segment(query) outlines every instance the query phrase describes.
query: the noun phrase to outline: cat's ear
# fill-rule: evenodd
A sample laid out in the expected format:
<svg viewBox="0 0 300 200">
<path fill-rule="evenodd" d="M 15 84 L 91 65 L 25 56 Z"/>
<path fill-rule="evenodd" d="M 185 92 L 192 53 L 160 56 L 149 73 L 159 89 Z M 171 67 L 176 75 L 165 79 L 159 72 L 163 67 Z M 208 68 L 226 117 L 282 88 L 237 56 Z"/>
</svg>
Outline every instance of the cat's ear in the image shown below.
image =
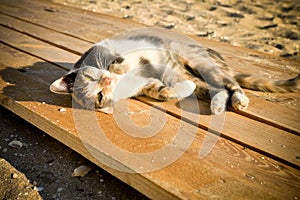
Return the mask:
<svg viewBox="0 0 300 200">
<path fill-rule="evenodd" d="M 69 92 L 66 82 L 64 81 L 64 77 L 60 77 L 62 78 L 58 79 L 51 84 L 50 87 L 50 91 L 54 93 L 63 94 L 69 94 Z"/>
<path fill-rule="evenodd" d="M 53 82 L 50 86 L 50 91 L 54 93 L 63 94 L 69 94 L 73 91 L 73 87 L 77 73 L 79 71 L 73 71 L 62 77 Z"/>
<path fill-rule="evenodd" d="M 124 60 L 124 58 L 120 56 L 114 56 L 112 63 L 113 64 L 121 64 Z"/>
</svg>

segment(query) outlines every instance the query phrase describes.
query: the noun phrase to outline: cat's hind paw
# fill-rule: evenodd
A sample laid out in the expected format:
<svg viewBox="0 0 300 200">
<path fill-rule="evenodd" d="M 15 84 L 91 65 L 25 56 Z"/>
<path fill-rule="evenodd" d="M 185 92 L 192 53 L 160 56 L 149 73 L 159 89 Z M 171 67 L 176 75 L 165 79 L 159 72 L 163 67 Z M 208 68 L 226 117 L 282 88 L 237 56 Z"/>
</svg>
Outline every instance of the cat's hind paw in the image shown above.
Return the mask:
<svg viewBox="0 0 300 200">
<path fill-rule="evenodd" d="M 249 101 L 248 97 L 244 94 L 240 92 L 236 92 L 232 95 L 231 99 L 231 103 L 232 107 L 236 110 L 243 110 L 247 109 L 249 102 Z"/>
<path fill-rule="evenodd" d="M 226 108 L 227 102 L 229 98 L 229 94 L 227 90 L 222 90 L 222 91 L 218 93 L 212 98 L 210 108 L 212 113 L 215 114 L 220 114 L 226 110 Z"/>
</svg>

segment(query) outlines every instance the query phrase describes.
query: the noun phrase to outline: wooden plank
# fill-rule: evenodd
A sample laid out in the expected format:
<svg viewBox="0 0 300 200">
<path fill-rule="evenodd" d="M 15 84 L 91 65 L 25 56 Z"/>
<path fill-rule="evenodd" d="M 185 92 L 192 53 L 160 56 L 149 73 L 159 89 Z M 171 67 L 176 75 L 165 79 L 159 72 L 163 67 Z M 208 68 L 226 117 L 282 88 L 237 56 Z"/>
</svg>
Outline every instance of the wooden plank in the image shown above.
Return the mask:
<svg viewBox="0 0 300 200">
<path fill-rule="evenodd" d="M 40 41 L 31 37 L 28 36 L 11 30 L 7 28 L 2 27 L 0 28 L 4 31 L 1 34 L 1 41 L 4 43 L 15 47 L 22 51 L 25 51 L 31 54 L 33 54 L 46 61 L 52 62 L 55 63 L 55 62 L 60 63 L 73 63 L 77 61 L 79 57 L 76 55 L 68 52 L 64 50 Z M 67 64 L 63 66 L 66 68 L 70 68 L 71 66 Z M 49 52 L 53 52 L 54 54 L 53 55 L 49 54 Z M 14 45 L 17 44 L 19 45 Z"/>
<path fill-rule="evenodd" d="M 268 158 L 256 153 L 257 157 L 244 157 L 244 152 L 239 151 L 242 147 L 233 143 L 232 144 L 224 139 L 222 150 L 222 145 L 217 146 L 217 152 L 209 155 L 213 157 L 207 161 L 202 163 L 195 164 L 194 160 L 198 160 L 198 150 L 200 145 L 203 140 L 203 135 L 202 136 L 202 140 L 196 142 L 188 153 L 192 154 L 187 155 L 187 159 L 181 158 L 177 166 L 176 163 L 168 168 L 169 172 L 159 171 L 144 176 L 154 178 L 155 185 L 163 185 L 165 189 L 171 191 L 171 193 L 183 198 L 187 198 L 206 197 L 216 195 L 213 197 L 224 197 L 224 195 L 233 198 L 242 197 L 246 198 L 251 197 L 252 193 L 259 192 L 256 196 L 252 196 L 252 198 L 263 198 L 270 197 L 269 194 L 265 195 L 266 191 L 260 191 L 269 188 L 274 188 L 278 189 L 278 185 L 282 184 L 282 179 L 273 179 L 273 176 L 277 174 L 277 173 L 282 174 L 282 172 L 276 170 L 280 169 L 281 164 L 275 161 L 276 164 L 269 168 L 269 163 L 267 162 L 262 164 L 260 161 L 268 160 Z M 284 173 L 293 174 L 297 174 L 291 180 L 285 178 L 283 182 L 285 188 L 282 190 L 280 189 L 284 186 L 280 186 L 279 191 L 284 191 L 278 197 L 286 198 L 284 192 L 288 192 L 290 194 L 295 194 L 294 191 L 299 188 L 297 184 L 299 181 L 298 171 L 290 171 L 288 170 Z M 236 156 L 237 154 L 241 156 L 240 158 L 247 160 L 251 160 L 259 166 L 255 168 L 251 165 L 243 166 L 240 171 L 240 162 L 231 158 Z M 43 114 L 46 116 L 51 114 L 45 113 L 48 109 L 44 107 L 38 108 L 40 104 L 34 105 L 29 105 L 33 102 L 25 102 L 26 106 L 31 110 L 40 110 L 37 114 L 39 116 Z M 138 111 L 135 113 L 142 113 L 137 110 L 134 110 L 136 105 L 140 105 L 140 109 L 145 109 L 144 105 L 134 101 L 134 106 L 133 111 Z M 101 117 L 108 117 L 102 120 L 106 122 L 112 122 L 111 116 L 101 115 Z M 256 174 L 265 173 L 266 167 L 272 171 L 266 175 L 260 175 L 256 176 Z M 201 182 L 200 182 L 194 178 L 201 173 L 201 178 L 205 179 Z M 258 182 L 261 180 L 265 180 L 269 181 L 266 188 L 261 188 L 260 185 L 264 185 L 266 181 Z M 59 121 L 61 122 L 54 121 L 58 127 L 62 125 L 59 123 L 69 123 L 66 121 Z M 258 183 L 249 185 L 248 180 L 254 180 Z M 183 165 L 188 165 L 186 170 L 179 168 Z M 55 113 L 56 109 L 50 109 L 49 112 Z M 37 93 L 40 98 L 44 94 Z M 44 122 L 35 124 L 42 126 Z M 132 143 L 128 142 L 127 146 L 132 146 Z M 194 183 L 185 183 L 187 182 L 196 180 Z M 178 180 L 183 180 L 183 183 L 178 183 Z M 280 193 L 276 191 L 273 197 Z M 247 181 L 239 180 L 243 178 L 247 179 Z M 194 167 L 200 170 L 193 171 Z M 186 177 L 189 172 L 192 176 Z M 269 178 L 263 179 L 265 176 L 270 176 Z M 217 166 L 216 170 L 210 169 Z M 19 76 L 17 80 L 23 80 Z M 218 159 L 220 155 L 224 159 Z M 245 171 L 253 168 L 253 171 Z M 271 181 L 277 181 L 276 185 Z M 232 196 L 235 192 L 238 196 Z M 227 183 L 225 186 L 220 183 Z M 294 198 L 292 195 L 287 198 Z M 170 188 L 178 188 L 176 189 L 170 190 Z M 110 132 L 112 135 L 117 133 Z M 238 171 L 240 172 L 235 172 L 233 168 Z M 239 192 L 242 188 L 243 193 Z M 222 173 L 217 171 L 221 169 Z M 38 85 L 41 83 L 33 84 L 34 85 Z M 14 93 L 18 94 L 22 91 Z M 138 118 L 144 119 L 142 116 Z M 243 161 L 241 165 L 245 165 Z M 134 185 L 138 185 L 135 181 Z M 12 74 L 15 76 L 15 72 Z M 23 84 L 25 81 L 21 81 Z M 250 172 L 247 175 L 246 172 Z M 250 190 L 245 190 L 246 188 Z M 32 95 L 28 97 L 32 97 Z M 119 141 L 123 141 L 124 139 Z M 228 164 L 232 163 L 232 165 Z M 194 188 L 201 188 L 197 189 Z"/>
<path fill-rule="evenodd" d="M 75 54 L 80 55 L 91 47 L 92 43 L 85 41 L 72 37 L 68 37 L 68 40 L 66 40 L 66 35 L 59 33 L 55 31 L 50 31 L 46 28 L 29 23 L 27 23 L 23 21 L 6 15 L 0 14 L 0 24 L 7 27 L 15 30 L 31 37 L 33 37 L 37 39 L 66 50 Z"/>
<path fill-rule="evenodd" d="M 265 78 L 282 79 L 286 79 L 297 76 L 300 72 L 300 64 L 299 60 L 294 60 L 277 57 L 241 47 L 237 47 L 226 44 L 218 44 L 218 42 L 199 38 L 192 37 L 202 44 L 220 52 L 228 64 L 230 66 L 237 72 L 243 73 L 256 74 Z M 282 128 L 282 129 L 299 135 L 300 131 L 300 93 L 277 94 L 265 93 L 246 90 L 247 94 L 250 98 L 250 104 L 247 110 L 239 113 L 257 120 L 271 124 L 276 127 Z M 292 104 L 284 103 L 286 99 L 292 100 Z M 276 99 L 272 102 L 269 100 Z"/>
<path fill-rule="evenodd" d="M 241 116 L 232 112 L 226 113 L 226 119 L 222 130 L 215 130 L 211 125 L 212 120 L 210 115 L 198 115 L 198 113 L 191 113 L 187 113 L 187 120 L 191 121 L 198 126 L 198 122 L 203 127 L 212 129 L 220 133 L 224 136 L 247 146 L 247 147 L 256 149 L 274 157 L 275 158 L 284 160 L 295 165 L 299 165 L 299 159 L 296 159 L 299 148 L 300 138 L 292 134 L 289 134 L 283 131 Z M 59 65 L 61 64 L 56 62 L 65 60 L 71 62 L 75 62 L 79 57 L 37 40 L 23 35 L 6 28 L 2 28 L 2 32 L 0 35 L 0 39 L 13 46 L 24 51 L 38 56 L 38 57 L 48 61 L 55 62 Z M 177 116 L 181 116 L 182 110 L 176 106 L 176 102 L 159 103 L 161 102 L 153 102 L 153 105 L 164 107 L 170 112 Z M 247 133 L 242 134 L 243 130 L 247 130 Z M 40 47 L 37 49 L 31 47 L 38 46 Z M 31 45 L 24 45 L 24 42 Z M 281 150 L 284 146 L 285 151 Z M 245 122 L 242 126 L 239 124 Z M 258 135 L 257 132 L 263 132 Z M 148 100 L 145 101 L 147 104 Z M 67 41 L 66 37 L 65 41 Z"/>
<path fill-rule="evenodd" d="M 291 134 L 286 134 L 285 132 L 261 123 L 257 123 L 253 120 L 248 119 L 233 113 L 227 113 L 224 126 L 222 130 L 216 130 L 217 132 L 221 132 L 225 137 L 233 139 L 235 141 L 239 141 L 240 144 L 244 144 L 250 148 L 256 149 L 274 157 L 284 160 L 295 165 L 299 165 L 299 159 L 296 159 L 299 148 L 299 138 Z M 62 67 L 67 64 L 61 64 L 56 62 L 63 61 L 68 61 L 71 63 L 75 62 L 79 57 L 66 51 L 60 49 L 38 40 L 2 27 L 0 39 L 6 43 L 17 48 L 51 62 L 56 63 Z M 210 128 L 211 116 L 201 115 L 200 122 L 198 114 L 191 113 L 187 119 L 196 123 L 200 123 L 201 126 L 206 128 Z M 176 103 L 172 103 L 160 104 L 165 106 L 169 112 L 175 113 L 179 117 L 182 110 L 177 108 Z M 243 127 L 247 132 L 247 134 L 240 134 L 242 130 L 240 123 L 244 121 L 247 121 Z M 263 134 L 257 135 L 258 130 L 264 130 Z M 282 151 L 282 146 L 285 146 L 285 151 Z M 69 37 L 66 37 L 64 41 L 67 42 Z M 51 36 L 51 33 L 47 34 Z M 157 102 L 154 104 L 158 105 Z"/>
<path fill-rule="evenodd" d="M 272 56 L 247 49 L 220 43 L 199 38 L 193 37 L 196 40 L 202 44 L 217 50 L 222 53 L 229 64 L 231 66 L 237 71 L 245 73 L 252 73 L 256 74 L 258 72 L 263 75 L 271 76 L 277 78 L 289 78 L 297 75 L 300 71 L 300 62 L 289 60 L 282 58 L 273 58 Z M 276 127 L 299 135 L 300 131 L 299 125 L 300 123 L 300 112 L 294 110 L 294 108 L 298 108 L 300 103 L 300 94 L 283 94 L 272 95 L 272 98 L 281 99 L 285 102 L 286 97 L 293 100 L 294 107 L 290 107 L 291 104 L 277 102 L 273 103 L 266 101 L 262 98 L 258 98 L 263 94 L 258 94 L 249 90 L 251 99 L 250 108 L 247 110 L 238 113 L 251 118 L 269 124 Z M 65 20 L 71 16 L 76 21 L 70 29 L 68 33 L 75 37 L 79 36 L 93 42 L 97 42 L 105 36 L 111 36 L 112 32 L 108 35 L 101 30 L 97 30 L 90 31 L 96 24 L 86 22 L 101 20 L 102 23 L 107 23 L 113 18 L 106 18 L 102 19 L 102 17 L 93 19 L 89 18 L 90 13 L 97 17 L 97 14 L 87 12 L 89 15 L 75 14 L 70 13 L 74 12 L 74 8 L 63 9 L 61 5 L 54 4 L 51 8 L 62 16 L 59 20 Z M 49 14 L 49 16 L 45 15 L 45 18 L 32 19 L 32 17 L 50 6 L 44 2 L 40 3 L 31 3 L 25 12 L 20 13 L 18 9 L 22 9 L 20 8 L 12 6 L 4 9 L 7 14 L 18 16 L 22 16 L 24 20 L 32 20 L 42 26 L 48 25 L 47 26 L 58 31 L 66 30 L 61 28 L 57 25 L 58 21 L 48 20 L 52 13 Z M 85 26 L 91 26 L 84 31 L 78 32 L 71 28 L 77 25 L 80 27 Z M 265 105 L 262 113 L 261 106 L 253 106 L 255 105 Z M 95 37 L 94 34 L 98 31 L 102 33 Z M 5 3 L 11 5 L 13 4 L 10 1 Z M 28 28 L 27 34 L 31 31 Z M 275 108 L 273 109 L 265 109 L 267 108 Z M 65 21 L 61 22 L 70 23 Z M 21 28 L 22 31 L 26 30 Z M 68 48 L 66 45 L 64 48 Z M 281 117 L 285 112 L 285 115 Z M 290 116 L 289 113 L 293 113 Z"/>
<path fill-rule="evenodd" d="M 149 101 L 149 99 L 143 97 L 139 97 L 140 100 L 161 109 L 171 111 L 170 114 L 177 116 L 183 116 L 182 118 L 190 123 L 194 124 L 199 122 L 200 126 L 205 129 L 209 129 L 215 132 L 219 132 L 224 137 L 243 145 L 248 148 L 255 149 L 255 150 L 278 159 L 286 161 L 294 165 L 299 166 L 300 164 L 298 156 L 300 150 L 299 143 L 300 145 L 300 140 L 299 136 L 287 132 L 271 126 L 237 114 L 232 112 L 226 112 L 225 117 L 224 124 L 215 126 L 214 123 L 218 123 L 211 116 L 206 114 L 209 109 L 209 105 L 204 102 L 200 102 L 207 105 L 199 105 L 201 114 L 190 112 L 193 108 L 188 105 L 196 105 L 199 102 L 195 102 L 191 99 L 182 101 L 179 107 L 177 102 L 174 101 L 165 103 L 166 102 L 161 102 Z"/>
<path fill-rule="evenodd" d="M 116 18 L 106 15 L 77 9 L 60 5 L 60 4 L 51 3 L 51 7 L 47 1 L 37 1 L 11 0 L 13 1 L 6 0 L 2 0 L 0 7 L 1 12 L 9 15 L 13 15 L 17 17 L 21 17 L 25 20 L 34 23 L 36 23 L 69 35 L 69 34 L 76 35 L 76 37 L 84 40 L 91 41 L 91 39 L 98 41 L 106 38 L 111 36 L 116 33 L 131 29 L 136 28 L 142 27 L 143 26 L 132 21 L 128 23 L 128 20 L 122 19 L 115 20 Z M 70 26 L 66 30 L 66 24 L 73 24 Z M 14 13 L 20 13 L 15 15 Z M 34 16 L 40 16 L 37 18 Z M 114 21 L 114 23 L 110 22 Z"/>
<path fill-rule="evenodd" d="M 89 151 L 82 144 L 82 142 L 76 133 L 75 127 L 72 124 L 73 121 L 69 96 L 59 96 L 57 99 L 57 95 L 49 93 L 48 88 L 50 81 L 54 78 L 56 74 L 61 74 L 66 72 L 61 69 L 55 67 L 55 66 L 33 57 L 6 46 L 2 45 L 0 50 L 1 54 L 0 80 L 0 104 L 4 106 L 36 126 L 58 140 L 86 157 L 99 166 L 128 184 L 134 187 L 140 191 L 147 191 L 147 195 L 150 196 L 157 197 L 162 196 L 167 199 L 175 199 L 176 197 L 153 183 L 146 178 L 138 174 L 128 174 L 112 169 L 101 163 L 91 155 Z M 54 115 L 52 114 L 55 113 L 62 114 L 57 111 L 62 107 L 67 108 L 69 113 L 64 120 L 60 122 L 62 116 Z M 13 68 L 26 69 L 26 72 L 21 69 L 21 72 Z M 47 77 L 46 82 L 39 77 Z M 59 123 L 65 124 L 62 127 Z"/>
<path fill-rule="evenodd" d="M 278 99 L 278 103 L 274 103 L 267 100 L 263 101 L 258 97 L 247 91 L 247 96 L 249 96 L 251 100 L 251 103 L 247 111 L 240 111 L 243 115 L 248 116 L 253 119 L 269 124 L 273 126 L 297 135 L 300 136 L 300 110 L 291 108 L 284 109 L 284 105 L 281 105 L 280 102 L 281 96 L 285 99 L 295 100 L 295 95 L 298 102 L 300 99 L 298 94 L 290 95 L 277 95 L 273 98 Z M 270 108 L 278 112 L 278 114 L 274 115 L 274 112 L 269 112 L 269 109 L 265 108 Z M 298 108 L 299 101 L 297 104 L 293 106 Z"/>
<path fill-rule="evenodd" d="M 38 66 L 43 62 L 9 47 L 2 46 L 1 53 L 8 52 L 11 56 L 1 58 L 1 62 L 10 64 L 12 60 L 16 61 L 16 66 L 20 67 L 23 60 L 27 60 L 26 68 L 30 60 L 38 64 L 32 70 L 29 66 L 30 75 L 12 68 L 7 65 L 1 66 L 1 76 L 0 85 L 1 91 L 0 100 L 1 104 L 13 111 L 54 137 L 61 141 L 121 179 L 154 199 L 171 199 L 178 198 L 187 199 L 210 198 L 250 199 L 257 198 L 292 198 L 297 197 L 300 186 L 299 182 L 300 176 L 299 171 L 241 146 L 222 138 L 219 139 L 212 152 L 205 158 L 199 160 L 198 153 L 207 132 L 197 128 L 197 135 L 192 144 L 182 157 L 171 165 L 158 171 L 140 174 L 129 174 L 111 169 L 97 161 L 83 146 L 74 125 L 72 109 L 67 107 L 65 112 L 58 112 L 59 105 L 53 105 L 49 102 L 65 101 L 70 102 L 64 97 L 51 94 L 45 89 L 48 85 L 36 78 L 40 71 L 44 69 L 46 65 Z M 100 113 L 96 113 L 102 122 L 101 124 L 115 144 L 125 149 L 144 152 L 153 148 L 149 143 L 153 144 L 155 139 L 138 141 L 134 138 L 126 136 L 117 126 L 112 116 Z M 160 133 L 154 136 L 158 141 L 157 147 L 165 142 L 181 127 L 176 125 L 181 124 L 186 130 L 195 128 L 167 114 L 167 123 Z M 130 100 L 130 111 L 138 113 L 137 120 L 142 124 L 147 123 L 147 113 L 140 110 L 148 110 L 149 106 L 134 100 Z M 55 66 L 48 64 L 46 68 L 58 70 Z M 7 84 L 7 76 L 11 82 L 13 78 L 14 86 Z M 40 87 L 39 92 L 33 91 L 29 94 L 30 89 Z M 103 154 L 106 159 L 116 162 L 110 156 Z M 39 102 L 40 98 L 47 99 L 46 104 Z M 136 148 L 132 147 L 134 143 L 139 144 Z M 15 94 L 20 94 L 16 102 Z M 187 132 L 186 136 L 192 136 Z"/>
</svg>

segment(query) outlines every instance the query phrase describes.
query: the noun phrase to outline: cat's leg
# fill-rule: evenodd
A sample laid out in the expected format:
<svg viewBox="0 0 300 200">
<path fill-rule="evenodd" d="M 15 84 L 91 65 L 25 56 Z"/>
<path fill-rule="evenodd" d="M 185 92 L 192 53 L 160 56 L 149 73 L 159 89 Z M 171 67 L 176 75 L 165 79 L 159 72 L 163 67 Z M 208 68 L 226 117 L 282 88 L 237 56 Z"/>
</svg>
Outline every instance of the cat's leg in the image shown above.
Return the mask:
<svg viewBox="0 0 300 200">
<path fill-rule="evenodd" d="M 226 107 L 229 97 L 229 92 L 225 89 L 223 89 L 216 93 L 211 100 L 210 108 L 212 113 L 215 114 L 220 114 L 225 111 L 226 111 Z"/>
<path fill-rule="evenodd" d="M 241 92 L 240 90 L 236 90 L 236 92 L 235 90 L 231 97 L 231 104 L 234 109 L 239 110 L 243 110 L 247 109 L 249 103 L 249 99 L 244 93 L 241 89 Z"/>
<path fill-rule="evenodd" d="M 243 110 L 247 108 L 249 103 L 249 100 L 240 86 L 234 79 L 234 78 L 225 73 L 221 76 L 223 80 L 220 82 L 222 83 L 224 88 L 229 92 L 231 96 L 230 99 L 231 105 L 234 109 L 239 110 Z"/>
<path fill-rule="evenodd" d="M 244 93 L 242 89 L 231 73 L 230 69 L 225 62 L 225 60 L 216 52 L 212 50 L 204 48 L 200 46 L 196 46 L 190 45 L 185 51 L 182 55 L 183 55 L 182 61 L 187 68 L 187 70 L 197 77 L 203 80 L 210 85 L 215 88 L 223 88 L 229 91 L 230 96 L 231 104 L 234 109 L 246 109 L 249 103 L 249 99 Z M 225 92 L 221 92 L 220 94 L 225 94 Z"/>
<path fill-rule="evenodd" d="M 146 96 L 160 101 L 166 101 L 177 98 L 176 97 L 176 94 L 170 89 L 172 88 L 167 87 L 161 82 L 158 79 L 157 81 L 153 81 L 149 82 L 146 86 L 143 87 L 141 93 Z"/>
<path fill-rule="evenodd" d="M 227 89 L 231 97 L 230 98 L 231 104 L 234 109 L 242 110 L 247 108 L 249 103 L 249 100 L 240 86 L 236 80 L 229 73 L 225 72 L 223 72 L 216 64 L 214 67 L 208 66 L 196 66 L 194 69 L 196 74 L 200 77 L 213 88 L 218 88 L 223 89 L 221 88 Z"/>
<path fill-rule="evenodd" d="M 223 82 L 223 83 L 225 87 L 231 94 L 230 101 L 231 99 L 231 105 L 234 109 L 239 110 L 243 110 L 247 108 L 249 103 L 249 99 L 248 98 L 245 94 L 243 90 L 240 86 L 238 82 L 232 77 L 234 76 L 229 75 L 225 72 L 224 71 Z"/>
<path fill-rule="evenodd" d="M 198 77 L 191 77 L 190 79 L 196 84 L 195 95 L 196 95 L 198 99 L 207 100 L 211 99 L 210 104 L 210 109 L 213 114 L 219 114 L 225 111 L 226 111 L 227 103 L 230 96 L 228 91 L 224 88 L 217 88 L 209 85 Z"/>
<path fill-rule="evenodd" d="M 172 99 L 176 99 L 180 100 L 186 97 L 191 95 L 194 91 L 196 86 L 194 85 L 196 84 L 189 80 L 182 81 L 175 83 L 173 87 L 169 87 L 163 84 L 160 80 L 156 79 L 155 79 L 151 81 L 145 86 L 144 86 L 141 92 L 144 95 L 155 99 L 161 101 L 167 101 Z"/>
</svg>

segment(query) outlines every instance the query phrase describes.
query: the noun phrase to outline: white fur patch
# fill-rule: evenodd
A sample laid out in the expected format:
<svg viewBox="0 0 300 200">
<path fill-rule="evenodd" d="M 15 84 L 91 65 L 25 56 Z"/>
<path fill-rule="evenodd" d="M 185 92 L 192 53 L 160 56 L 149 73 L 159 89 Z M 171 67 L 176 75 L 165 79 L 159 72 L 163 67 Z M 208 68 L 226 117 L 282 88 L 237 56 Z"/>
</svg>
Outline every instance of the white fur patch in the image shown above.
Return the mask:
<svg viewBox="0 0 300 200">
<path fill-rule="evenodd" d="M 232 96 L 231 99 L 232 107 L 237 110 L 243 110 L 247 109 L 249 102 L 249 100 L 247 96 L 246 95 L 239 92 L 235 92 Z"/>
<path fill-rule="evenodd" d="M 189 96 L 193 93 L 196 87 L 195 83 L 189 80 L 184 80 L 186 81 L 182 81 L 175 84 L 173 88 L 172 88 L 174 92 L 175 92 L 177 97 L 179 100 Z"/>
<path fill-rule="evenodd" d="M 117 101 L 120 99 L 124 99 L 132 97 L 139 95 L 138 94 L 141 90 L 149 81 L 149 79 L 143 77 L 135 76 L 134 73 L 130 73 L 120 77 L 119 80 L 114 89 L 113 96 L 113 101 Z"/>
<path fill-rule="evenodd" d="M 229 94 L 227 90 L 224 90 L 218 93 L 212 98 L 211 103 L 211 107 L 210 105 L 211 111 L 214 114 L 220 114 L 226 110 L 226 105 L 229 98 Z"/>
</svg>

